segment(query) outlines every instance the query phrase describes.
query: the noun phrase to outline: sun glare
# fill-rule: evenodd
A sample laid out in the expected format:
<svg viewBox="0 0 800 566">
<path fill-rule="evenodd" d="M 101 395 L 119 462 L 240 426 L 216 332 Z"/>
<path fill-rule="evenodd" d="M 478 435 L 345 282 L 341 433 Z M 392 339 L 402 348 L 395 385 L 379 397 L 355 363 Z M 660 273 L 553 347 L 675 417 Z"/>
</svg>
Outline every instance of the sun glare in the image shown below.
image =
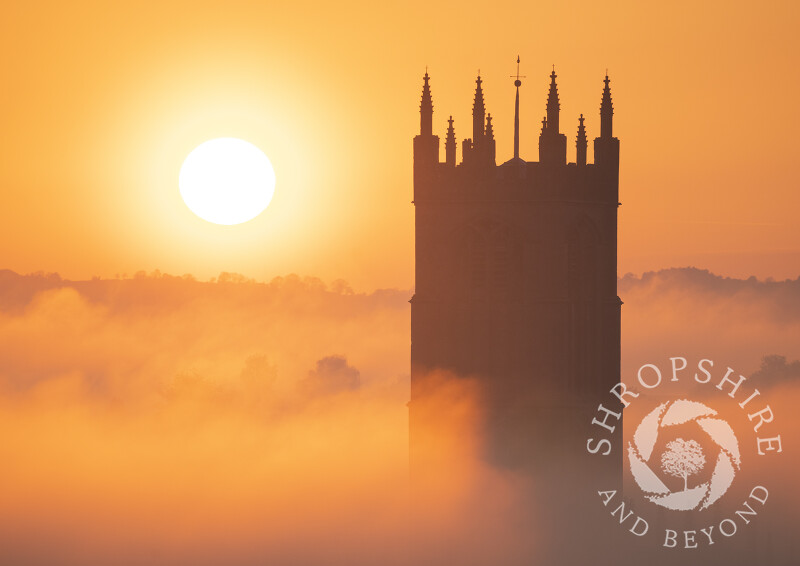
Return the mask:
<svg viewBox="0 0 800 566">
<path fill-rule="evenodd" d="M 194 149 L 184 160 L 179 176 L 179 187 L 181 196 L 189 209 L 202 219 L 216 224 L 233 225 L 249 221 L 265 210 L 273 197 L 275 182 L 275 173 L 267 156 L 253 144 L 237 138 L 218 138 L 203 143 Z"/>
</svg>

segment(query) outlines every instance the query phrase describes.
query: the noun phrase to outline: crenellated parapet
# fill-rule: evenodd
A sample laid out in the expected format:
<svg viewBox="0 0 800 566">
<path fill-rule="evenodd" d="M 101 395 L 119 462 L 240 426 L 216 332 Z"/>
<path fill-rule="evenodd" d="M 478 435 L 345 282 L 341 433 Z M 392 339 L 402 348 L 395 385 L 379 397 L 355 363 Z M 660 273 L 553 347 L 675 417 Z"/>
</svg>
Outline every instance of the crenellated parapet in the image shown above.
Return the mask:
<svg viewBox="0 0 800 566">
<path fill-rule="evenodd" d="M 571 163 L 559 168 L 552 168 L 537 162 L 506 163 L 493 168 L 484 175 L 478 175 L 467 167 L 452 167 L 442 162 L 415 187 L 414 201 L 418 203 L 434 201 L 438 202 L 469 201 L 493 202 L 497 201 L 538 202 L 554 201 L 612 205 L 616 207 L 618 203 L 617 185 L 602 167 L 591 164 L 581 166 Z"/>
<path fill-rule="evenodd" d="M 512 198 L 523 201 L 539 201 L 555 198 L 576 201 L 618 203 L 619 140 L 612 135 L 613 109 L 608 75 L 604 80 L 601 108 L 601 133 L 594 141 L 594 164 L 587 162 L 588 139 L 583 114 L 579 116 L 576 143 L 576 163 L 567 163 L 567 138 L 560 130 L 560 103 L 555 68 L 553 68 L 539 140 L 539 161 L 526 161 L 520 157 L 519 138 L 520 119 L 519 99 L 520 77 L 518 68 L 514 83 L 515 88 L 514 157 L 500 165 L 496 164 L 496 143 L 491 113 L 487 112 L 483 78 L 477 77 L 472 112 L 472 137 L 461 141 L 461 162 L 457 158 L 458 144 L 456 140 L 453 116 L 449 117 L 445 146 L 445 162 L 439 162 L 439 138 L 432 133 L 433 106 L 428 72 L 424 77 L 421 111 L 421 130 L 414 140 L 415 200 L 482 199 L 501 199 Z"/>
</svg>

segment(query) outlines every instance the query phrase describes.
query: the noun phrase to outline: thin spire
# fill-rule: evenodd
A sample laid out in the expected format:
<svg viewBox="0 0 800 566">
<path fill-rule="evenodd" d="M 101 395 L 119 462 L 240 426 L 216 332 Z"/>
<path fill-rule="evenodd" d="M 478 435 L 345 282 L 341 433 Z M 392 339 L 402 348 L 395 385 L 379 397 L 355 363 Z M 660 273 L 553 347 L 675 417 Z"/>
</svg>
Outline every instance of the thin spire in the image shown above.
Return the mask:
<svg viewBox="0 0 800 566">
<path fill-rule="evenodd" d="M 486 139 L 490 141 L 494 140 L 492 121 L 491 112 L 487 116 L 486 126 L 485 133 Z"/>
<path fill-rule="evenodd" d="M 514 134 L 514 158 L 519 160 L 519 88 L 522 83 L 520 78 L 526 78 L 520 76 L 519 71 L 520 58 L 518 54 L 517 61 L 517 71 L 516 76 L 511 77 L 516 79 L 514 83 L 516 88 L 515 109 Z"/>
<path fill-rule="evenodd" d="M 453 125 L 454 121 L 452 115 L 448 118 L 448 126 L 445 143 L 446 164 L 449 166 L 454 167 L 456 158 L 456 150 L 457 144 Z"/>
<path fill-rule="evenodd" d="M 613 107 L 609 83 L 611 83 L 607 73 L 604 80 L 604 87 L 600 109 L 601 119 L 601 129 L 600 138 L 609 138 L 613 137 L 613 119 Z"/>
<path fill-rule="evenodd" d="M 519 93 L 519 86 L 516 87 L 515 106 L 514 133 L 514 158 L 519 160 Z M 518 83 L 521 81 L 517 80 L 516 82 Z"/>
<path fill-rule="evenodd" d="M 421 115 L 420 132 L 421 135 L 432 135 L 432 120 L 433 108 L 431 92 L 429 82 L 429 77 L 426 65 L 426 72 L 424 76 L 424 80 L 420 110 Z"/>
<path fill-rule="evenodd" d="M 484 134 L 485 114 L 485 105 L 482 87 L 482 80 L 479 73 L 476 80 L 476 89 L 473 108 L 473 145 L 478 146 L 482 145 L 482 139 Z"/>
<path fill-rule="evenodd" d="M 576 144 L 576 161 L 578 166 L 585 166 L 587 161 L 587 150 L 588 142 L 584 122 L 584 117 L 582 113 L 579 118 L 579 123 Z"/>
<path fill-rule="evenodd" d="M 553 70 L 550 76 L 551 80 L 547 104 L 547 124 L 548 130 L 552 130 L 552 133 L 557 134 L 559 133 L 559 117 L 560 105 L 556 81 L 557 76 L 553 64 Z"/>
<path fill-rule="evenodd" d="M 543 135 L 546 131 L 548 126 L 547 123 L 547 116 L 544 116 L 542 122 L 542 133 Z"/>
</svg>

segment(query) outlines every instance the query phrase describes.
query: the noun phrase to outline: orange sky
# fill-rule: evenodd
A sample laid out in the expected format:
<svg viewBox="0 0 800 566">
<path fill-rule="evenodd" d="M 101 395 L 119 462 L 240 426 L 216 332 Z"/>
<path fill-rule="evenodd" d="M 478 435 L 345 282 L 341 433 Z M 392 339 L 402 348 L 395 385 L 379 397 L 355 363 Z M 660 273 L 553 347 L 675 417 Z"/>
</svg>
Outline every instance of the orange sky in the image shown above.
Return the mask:
<svg viewBox="0 0 800 566">
<path fill-rule="evenodd" d="M 413 285 L 413 208 L 411 204 L 411 139 L 416 132 L 422 72 L 430 67 L 435 110 L 434 129 L 443 136 L 446 116 L 453 113 L 458 137 L 466 137 L 476 70 L 480 68 L 498 142 L 498 161 L 511 157 L 514 58 L 522 57 L 522 156 L 533 161 L 551 64 L 556 63 L 562 106 L 562 128 L 573 141 L 578 113 L 585 113 L 590 137 L 596 136 L 603 70 L 610 69 L 615 109 L 615 133 L 621 140 L 620 273 L 692 264 L 729 275 L 785 278 L 800 276 L 800 238 L 796 161 L 800 80 L 796 69 L 798 8 L 795 2 L 606 2 L 558 7 L 512 2 L 486 4 L 407 2 L 402 7 L 372 2 L 307 3 L 193 2 L 17 2 L 6 4 L 0 28 L 0 154 L 0 181 L 4 198 L 0 213 L 0 266 L 22 272 L 55 271 L 73 279 L 157 270 L 207 278 L 231 270 L 261 279 L 291 272 L 349 280 L 357 289 Z M 261 147 L 273 162 L 278 178 L 274 200 L 263 216 L 240 227 L 214 226 L 193 216 L 181 202 L 176 181 L 182 159 L 200 142 L 219 136 L 242 137 Z"/>
</svg>

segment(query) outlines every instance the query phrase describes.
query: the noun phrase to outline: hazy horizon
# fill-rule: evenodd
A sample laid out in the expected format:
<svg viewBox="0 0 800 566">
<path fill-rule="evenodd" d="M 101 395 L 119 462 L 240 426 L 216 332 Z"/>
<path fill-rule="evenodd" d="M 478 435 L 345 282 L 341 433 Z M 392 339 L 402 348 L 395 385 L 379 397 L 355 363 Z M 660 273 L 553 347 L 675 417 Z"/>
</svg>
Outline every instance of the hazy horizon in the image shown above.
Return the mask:
<svg viewBox="0 0 800 566">
<path fill-rule="evenodd" d="M 236 278 L 213 283 L 166 276 L 71 282 L 41 275 L 23 276 L 4 271 L 0 275 L 0 422 L 5 433 L 0 452 L 0 544 L 7 559 L 30 564 L 174 563 L 181 560 L 199 564 L 257 564 L 269 559 L 286 564 L 401 564 L 407 553 L 407 500 L 410 290 L 388 289 L 359 293 L 312 278 L 282 277 L 263 284 Z M 710 357 L 737 369 L 770 395 L 786 445 L 770 485 L 785 503 L 776 499 L 759 530 L 777 520 L 796 522 L 797 492 L 785 477 L 799 460 L 791 439 L 800 436 L 800 424 L 791 408 L 800 398 L 800 281 L 766 282 L 721 278 L 700 270 L 671 269 L 642 278 L 626 277 L 619 280 L 622 309 L 622 375 L 628 381 L 642 362 L 665 362 L 669 356 Z M 538 518 L 516 516 L 513 475 L 480 464 L 469 442 L 461 452 L 447 454 L 446 487 L 436 501 L 443 508 L 434 521 L 430 561 L 459 544 L 461 564 L 483 564 L 490 556 L 512 562 L 543 541 Z M 447 390 L 442 406 L 460 410 L 460 427 L 472 427 L 474 398 L 457 381 Z M 460 511 L 471 493 L 493 494 L 481 504 L 486 512 L 469 518 Z M 773 548 L 785 550 L 792 540 L 778 538 Z M 497 533 L 491 525 L 515 525 Z M 587 505 L 597 503 L 587 491 Z"/>
<path fill-rule="evenodd" d="M 359 289 L 413 285 L 412 137 L 418 132 L 422 75 L 429 69 L 434 109 L 432 131 L 443 139 L 450 114 L 458 141 L 469 136 L 476 75 L 480 69 L 488 112 L 492 114 L 499 163 L 513 156 L 514 74 L 520 56 L 520 157 L 538 161 L 538 139 L 553 63 L 558 76 L 562 132 L 568 137 L 568 161 L 574 161 L 578 116 L 584 114 L 592 162 L 605 70 L 609 73 L 614 109 L 614 133 L 620 140 L 619 270 L 639 273 L 671 265 L 695 264 L 729 276 L 797 277 L 800 253 L 795 215 L 799 200 L 794 169 L 800 81 L 793 69 L 799 39 L 793 28 L 800 9 L 796 2 L 671 4 L 523 4 L 465 5 L 460 9 L 416 1 L 400 13 L 392 6 L 361 2 L 315 6 L 311 17 L 305 6 L 232 1 L 222 13 L 214 3 L 173 0 L 129 6 L 80 0 L 73 2 L 11 3 L 0 25 L 0 68 L 9 87 L 0 91 L 3 160 L 0 173 L 6 204 L 0 211 L 0 252 L 5 266 L 21 273 L 44 269 L 75 279 L 153 269 L 210 278 L 222 271 L 244 273 L 261 280 L 277 273 L 307 273 L 330 281 L 340 276 Z M 221 136 L 239 137 L 258 146 L 272 161 L 277 179 L 273 201 L 260 217 L 236 227 L 210 225 L 188 210 L 177 191 L 181 162 L 200 143 Z"/>
<path fill-rule="evenodd" d="M 81 283 L 93 281 L 115 281 L 137 279 L 179 279 L 201 283 L 248 283 L 267 284 L 287 278 L 294 278 L 304 281 L 311 281 L 348 292 L 363 294 L 381 290 L 404 290 L 403 287 L 395 286 L 379 287 L 368 289 L 354 289 L 346 279 L 338 277 L 326 280 L 311 274 L 304 274 L 292 272 L 270 276 L 261 280 L 244 273 L 220 271 L 218 275 L 205 278 L 200 278 L 191 273 L 168 273 L 157 268 L 151 271 L 140 270 L 130 273 L 118 273 L 111 276 L 94 275 L 87 278 L 73 278 L 64 277 L 56 271 L 37 270 L 23 273 L 7 268 L 0 268 L 0 277 L 4 274 L 22 277 L 34 277 L 52 281 Z M 779 277 L 771 276 L 761 277 L 755 274 L 739 276 L 716 272 L 709 268 L 692 265 L 681 265 L 635 272 L 618 273 L 618 282 L 629 279 L 643 279 L 666 272 L 683 271 L 692 271 L 705 274 L 715 278 L 743 281 L 753 279 L 758 282 L 766 283 L 795 281 L 800 279 L 800 273 L 795 277 Z M 413 286 L 406 289 L 413 293 Z M 746 273 L 746 268 L 741 269 Z"/>
</svg>

